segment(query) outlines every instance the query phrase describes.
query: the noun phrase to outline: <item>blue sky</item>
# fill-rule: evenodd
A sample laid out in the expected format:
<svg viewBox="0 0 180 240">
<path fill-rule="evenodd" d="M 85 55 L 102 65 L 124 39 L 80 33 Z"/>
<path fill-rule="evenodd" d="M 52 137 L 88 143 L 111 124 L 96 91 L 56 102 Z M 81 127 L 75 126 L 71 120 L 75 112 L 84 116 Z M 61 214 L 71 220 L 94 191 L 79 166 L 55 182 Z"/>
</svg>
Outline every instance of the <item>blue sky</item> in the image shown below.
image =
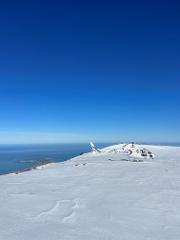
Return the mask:
<svg viewBox="0 0 180 240">
<path fill-rule="evenodd" d="M 179 14 L 180 8 L 178 1 L 51 1 L 41 1 L 8 1 L 1 3 L 0 12 L 0 100 L 1 104 L 0 129 L 0 143 L 80 142 L 86 142 L 90 140 L 101 142 L 118 142 L 124 140 L 174 142 L 180 141 L 180 128 L 179 124 L 180 116 L 179 106 L 180 102 L 180 18 Z"/>
</svg>

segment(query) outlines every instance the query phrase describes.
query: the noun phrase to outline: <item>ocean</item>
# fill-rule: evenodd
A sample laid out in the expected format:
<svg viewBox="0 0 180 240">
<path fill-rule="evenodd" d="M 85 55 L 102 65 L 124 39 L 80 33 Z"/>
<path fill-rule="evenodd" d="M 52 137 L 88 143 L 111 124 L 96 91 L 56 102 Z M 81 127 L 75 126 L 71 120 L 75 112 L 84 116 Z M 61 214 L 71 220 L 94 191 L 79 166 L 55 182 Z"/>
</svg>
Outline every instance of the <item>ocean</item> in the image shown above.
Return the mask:
<svg viewBox="0 0 180 240">
<path fill-rule="evenodd" d="M 0 174 L 5 174 L 18 171 L 23 171 L 31 168 L 37 165 L 42 163 L 55 162 L 62 162 L 71 158 L 79 155 L 82 153 L 91 151 L 90 146 L 88 143 L 86 144 L 39 144 L 29 145 L 31 144 L 25 145 L 0 145 Z M 105 147 L 112 144 L 97 144 L 98 147 Z"/>
<path fill-rule="evenodd" d="M 31 168 L 35 166 L 50 162 L 62 162 L 79 155 L 82 153 L 91 151 L 89 144 L 43 144 L 29 145 L 31 144 L 25 145 L 0 145 L 0 175 L 18 171 L 23 171 Z M 156 143 L 156 145 L 180 146 L 180 143 Z M 113 143 L 100 143 L 96 146 L 100 148 L 108 146 L 113 145 Z"/>
</svg>

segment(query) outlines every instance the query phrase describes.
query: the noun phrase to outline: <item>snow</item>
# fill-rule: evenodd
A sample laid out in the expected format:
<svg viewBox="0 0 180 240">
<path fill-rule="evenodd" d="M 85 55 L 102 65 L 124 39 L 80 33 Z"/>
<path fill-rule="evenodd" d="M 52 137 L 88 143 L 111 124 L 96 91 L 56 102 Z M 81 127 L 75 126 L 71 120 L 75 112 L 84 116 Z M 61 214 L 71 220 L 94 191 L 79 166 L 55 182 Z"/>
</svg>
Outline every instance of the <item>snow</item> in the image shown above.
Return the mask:
<svg viewBox="0 0 180 240">
<path fill-rule="evenodd" d="M 94 154 L 88 153 L 70 160 L 63 163 L 54 163 L 39 167 L 35 170 L 18 174 L 12 174 L 0 176 L 0 240 L 113 240 L 178 240 L 180 235 L 180 147 L 152 146 L 141 146 L 147 148 L 155 154 L 155 159 L 148 159 L 143 162 L 138 162 L 122 161 L 122 156 L 118 153 L 110 153 L 106 152 Z M 105 149 L 107 150 L 114 149 L 119 149 L 122 145 L 117 145 Z"/>
</svg>

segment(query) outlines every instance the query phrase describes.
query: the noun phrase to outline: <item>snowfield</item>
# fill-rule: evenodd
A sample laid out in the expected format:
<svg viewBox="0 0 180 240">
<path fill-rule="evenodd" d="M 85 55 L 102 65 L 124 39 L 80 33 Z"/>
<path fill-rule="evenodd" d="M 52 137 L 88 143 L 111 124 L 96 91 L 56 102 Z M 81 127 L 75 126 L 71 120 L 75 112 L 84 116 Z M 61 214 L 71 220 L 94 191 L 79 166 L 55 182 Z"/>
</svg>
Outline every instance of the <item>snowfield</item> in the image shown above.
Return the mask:
<svg viewBox="0 0 180 240">
<path fill-rule="evenodd" d="M 125 161 L 119 153 L 106 153 L 98 154 L 88 153 L 77 157 L 63 163 L 55 163 L 40 167 L 38 169 L 18 174 L 12 174 L 0 176 L 0 240 L 180 240 L 180 147 L 152 146 L 145 146 L 156 155 L 154 160 L 147 159 L 143 162 L 135 162 Z M 120 144 L 105 149 L 120 149 Z"/>
</svg>

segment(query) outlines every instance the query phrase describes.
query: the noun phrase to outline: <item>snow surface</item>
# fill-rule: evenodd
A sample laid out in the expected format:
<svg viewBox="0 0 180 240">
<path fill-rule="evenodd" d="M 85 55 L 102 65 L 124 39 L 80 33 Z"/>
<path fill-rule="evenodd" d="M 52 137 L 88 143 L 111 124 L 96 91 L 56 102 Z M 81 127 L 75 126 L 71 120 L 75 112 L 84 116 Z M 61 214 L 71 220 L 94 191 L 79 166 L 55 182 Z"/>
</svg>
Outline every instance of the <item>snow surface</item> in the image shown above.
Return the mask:
<svg viewBox="0 0 180 240">
<path fill-rule="evenodd" d="M 12 174 L 0 176 L 0 240 L 109 240 L 176 240 L 180 239 L 180 147 L 150 146 L 144 146 L 155 153 L 156 157 L 154 160 L 146 160 L 143 162 L 136 162 L 124 161 L 120 153 L 110 153 L 96 154 L 88 153 L 63 163 L 55 163 L 40 167 L 38 169 L 18 174 Z M 121 145 L 117 145 L 106 149 L 118 149 Z"/>
</svg>

